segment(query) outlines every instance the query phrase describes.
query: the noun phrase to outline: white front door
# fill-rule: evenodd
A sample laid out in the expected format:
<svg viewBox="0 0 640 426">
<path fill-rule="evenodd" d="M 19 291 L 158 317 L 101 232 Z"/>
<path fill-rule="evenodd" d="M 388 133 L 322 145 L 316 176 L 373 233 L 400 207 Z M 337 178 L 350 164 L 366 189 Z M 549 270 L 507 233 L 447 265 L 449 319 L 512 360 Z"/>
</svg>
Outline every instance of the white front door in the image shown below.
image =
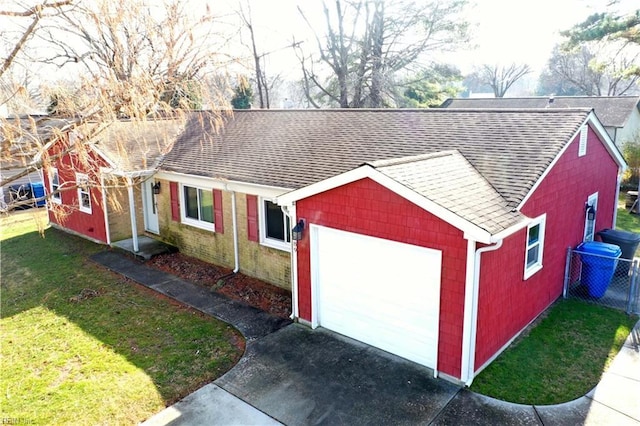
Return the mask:
<svg viewBox="0 0 640 426">
<path fill-rule="evenodd" d="M 431 368 L 437 368 L 441 266 L 442 256 L 441 251 L 328 228 L 312 226 L 312 264 L 315 268 L 316 318 L 316 324 Z"/>
<path fill-rule="evenodd" d="M 142 190 L 143 204 L 144 218 L 145 230 L 152 233 L 159 233 L 159 226 L 157 208 L 157 197 L 153 192 L 153 186 L 155 183 L 155 179 L 150 179 L 142 183 Z"/>
</svg>

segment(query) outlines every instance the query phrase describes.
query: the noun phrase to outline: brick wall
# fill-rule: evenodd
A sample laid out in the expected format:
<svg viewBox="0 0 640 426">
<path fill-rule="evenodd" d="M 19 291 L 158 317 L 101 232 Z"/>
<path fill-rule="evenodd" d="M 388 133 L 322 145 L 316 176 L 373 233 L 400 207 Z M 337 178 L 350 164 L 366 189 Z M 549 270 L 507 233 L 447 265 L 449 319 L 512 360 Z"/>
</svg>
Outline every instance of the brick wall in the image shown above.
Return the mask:
<svg viewBox="0 0 640 426">
<path fill-rule="evenodd" d="M 306 219 L 307 224 L 315 224 L 357 233 L 435 249 L 442 250 L 442 270 L 438 366 L 438 370 L 455 377 L 460 377 L 466 258 L 466 242 L 463 238 L 462 232 L 419 207 L 369 179 L 363 179 L 296 202 L 297 217 Z M 307 231 L 298 243 L 298 276 L 300 317 L 311 322 L 311 283 L 309 235 Z"/>
<path fill-rule="evenodd" d="M 568 246 L 574 247 L 582 241 L 585 217 L 585 204 L 589 195 L 599 191 L 596 230 L 612 227 L 617 179 L 617 166 L 594 132 L 590 130 L 588 137 L 587 156 L 578 157 L 578 138 L 574 140 L 520 211 L 528 217 L 534 218 L 547 213 L 543 260 L 543 268 L 527 280 L 523 280 L 525 256 L 526 229 L 506 239 L 500 250 L 483 254 L 481 262 L 481 280 L 479 296 L 478 328 L 476 348 L 476 368 L 480 367 L 488 360 L 518 332 L 560 296 L 562 292 L 566 251 Z"/>
<path fill-rule="evenodd" d="M 112 242 L 130 238 L 132 237 L 129 200 L 127 189 L 123 180 L 118 180 L 118 188 L 110 188 L 107 193 L 107 207 L 110 237 Z M 134 204 L 136 215 L 137 227 L 139 235 L 144 233 L 144 218 L 141 189 L 139 183 L 133 186 L 134 192 Z"/>
<path fill-rule="evenodd" d="M 184 254 L 224 267 L 232 269 L 234 265 L 234 258 L 231 192 L 222 192 L 224 230 L 223 234 L 201 229 L 172 220 L 169 185 L 169 181 L 160 181 L 163 190 L 157 197 L 160 233 L 160 237 L 167 242 L 173 244 Z M 290 256 L 288 252 L 267 247 L 247 240 L 246 195 L 241 193 L 236 193 L 236 208 L 239 246 L 240 272 L 286 289 L 290 289 Z"/>
</svg>

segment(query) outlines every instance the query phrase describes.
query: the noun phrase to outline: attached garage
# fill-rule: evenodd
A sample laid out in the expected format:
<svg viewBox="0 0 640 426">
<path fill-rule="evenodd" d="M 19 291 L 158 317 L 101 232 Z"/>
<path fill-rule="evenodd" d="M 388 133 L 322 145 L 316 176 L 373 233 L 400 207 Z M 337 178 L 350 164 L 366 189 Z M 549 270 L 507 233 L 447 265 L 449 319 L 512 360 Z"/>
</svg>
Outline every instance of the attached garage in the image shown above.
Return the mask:
<svg viewBox="0 0 640 426">
<path fill-rule="evenodd" d="M 311 251 L 312 285 L 316 295 L 312 297 L 316 302 L 314 326 L 321 326 L 434 369 L 437 365 L 442 257 L 441 251 L 316 225 L 311 227 Z"/>
</svg>

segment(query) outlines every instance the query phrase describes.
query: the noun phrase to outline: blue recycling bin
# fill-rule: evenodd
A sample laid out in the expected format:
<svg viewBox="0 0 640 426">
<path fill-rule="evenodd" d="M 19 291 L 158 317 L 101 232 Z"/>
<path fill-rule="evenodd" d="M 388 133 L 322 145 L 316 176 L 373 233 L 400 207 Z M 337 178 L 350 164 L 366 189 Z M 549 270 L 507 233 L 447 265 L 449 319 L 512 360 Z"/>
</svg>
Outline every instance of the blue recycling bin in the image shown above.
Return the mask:
<svg viewBox="0 0 640 426">
<path fill-rule="evenodd" d="M 612 244 L 594 241 L 580 243 L 577 248 L 577 252 L 582 252 L 580 255 L 582 262 L 582 270 L 581 281 L 587 288 L 590 297 L 601 298 L 606 292 L 615 271 L 620 256 L 622 252 L 619 246 Z"/>
<path fill-rule="evenodd" d="M 41 207 L 46 205 L 45 194 L 44 186 L 42 182 L 38 182 L 36 183 L 32 183 L 31 185 L 32 195 L 35 201 L 35 206 L 37 207 Z"/>
</svg>

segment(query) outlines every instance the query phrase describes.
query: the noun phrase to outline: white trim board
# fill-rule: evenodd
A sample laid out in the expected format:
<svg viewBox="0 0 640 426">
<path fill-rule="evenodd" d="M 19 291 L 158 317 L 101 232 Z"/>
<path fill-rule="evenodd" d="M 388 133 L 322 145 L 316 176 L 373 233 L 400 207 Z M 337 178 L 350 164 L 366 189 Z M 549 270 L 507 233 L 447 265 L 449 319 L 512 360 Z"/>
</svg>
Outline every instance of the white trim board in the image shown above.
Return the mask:
<svg viewBox="0 0 640 426">
<path fill-rule="evenodd" d="M 178 182 L 178 183 L 209 188 L 260 196 L 267 198 L 274 199 L 278 196 L 293 190 L 290 188 L 286 188 L 234 181 L 210 177 L 193 175 L 175 172 L 159 171 L 153 177 L 159 179 Z"/>
<path fill-rule="evenodd" d="M 285 206 L 291 206 L 295 201 L 309 197 L 334 188 L 366 178 L 369 178 L 448 223 L 463 232 L 465 236 L 483 243 L 491 243 L 493 239 L 490 233 L 426 198 L 368 165 L 364 165 L 357 168 L 297 190 L 292 191 L 277 197 L 277 204 Z"/>
<path fill-rule="evenodd" d="M 622 172 L 627 169 L 627 165 L 619 150 L 600 122 L 592 111 L 587 117 L 584 122 L 560 151 L 527 193 L 516 209 L 520 211 L 526 203 L 560 159 L 574 142 L 579 142 L 579 136 L 583 126 L 590 126 L 599 137 L 607 150 L 618 165 Z"/>
</svg>

